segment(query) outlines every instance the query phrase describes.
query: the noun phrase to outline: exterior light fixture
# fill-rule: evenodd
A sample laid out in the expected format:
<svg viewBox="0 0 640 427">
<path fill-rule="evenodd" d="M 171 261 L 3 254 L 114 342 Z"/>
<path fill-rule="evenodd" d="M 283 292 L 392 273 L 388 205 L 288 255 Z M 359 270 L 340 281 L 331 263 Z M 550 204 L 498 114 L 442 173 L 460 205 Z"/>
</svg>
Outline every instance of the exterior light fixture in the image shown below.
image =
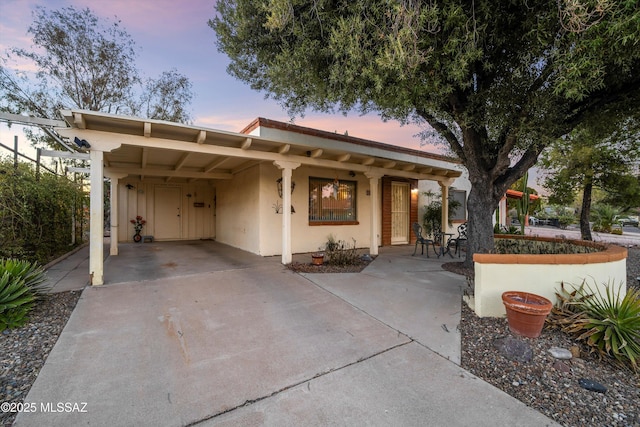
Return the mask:
<svg viewBox="0 0 640 427">
<path fill-rule="evenodd" d="M 284 179 L 280 178 L 276 180 L 278 193 L 279 197 L 282 198 L 283 194 L 282 182 L 283 180 Z M 291 195 L 293 192 L 296 184 L 293 180 L 291 183 Z"/>
</svg>

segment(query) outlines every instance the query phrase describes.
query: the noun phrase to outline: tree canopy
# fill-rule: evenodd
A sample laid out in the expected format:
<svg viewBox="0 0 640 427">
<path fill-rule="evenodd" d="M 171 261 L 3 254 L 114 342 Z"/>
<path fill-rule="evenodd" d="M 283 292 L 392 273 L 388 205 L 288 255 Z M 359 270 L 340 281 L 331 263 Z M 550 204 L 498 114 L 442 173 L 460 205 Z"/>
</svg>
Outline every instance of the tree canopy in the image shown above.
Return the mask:
<svg viewBox="0 0 640 427">
<path fill-rule="evenodd" d="M 564 137 L 555 141 L 543 155 L 541 164 L 546 174 L 544 186 L 551 191 L 550 201 L 560 204 L 571 204 L 580 192 L 581 196 L 580 224 L 582 239 L 592 240 L 590 225 L 592 193 L 596 187 L 609 194 L 608 200 L 625 210 L 633 206 L 640 206 L 640 188 L 638 184 L 639 177 L 634 176 L 634 164 L 640 160 L 640 133 L 637 119 L 586 122 Z"/>
<path fill-rule="evenodd" d="M 180 122 L 187 122 L 191 119 L 186 109 L 193 96 L 188 78 L 173 70 L 164 73 L 157 79 L 149 79 L 144 87 L 135 63 L 137 48 L 132 38 L 122 27 L 120 21 L 109 22 L 100 20 L 89 8 L 79 9 L 70 6 L 54 11 L 39 7 L 33 11 L 34 19 L 28 29 L 33 44 L 31 49 L 12 48 L 0 69 L 0 92 L 2 96 L 0 110 L 19 114 L 26 113 L 48 118 L 59 118 L 59 109 L 64 108 L 75 108 L 121 114 L 146 113 L 149 118 L 169 119 Z M 36 68 L 35 77 L 24 71 L 13 70 L 8 66 L 13 58 L 31 61 Z M 150 107 L 146 109 L 140 108 L 143 103 Z"/>
<path fill-rule="evenodd" d="M 294 115 L 309 109 L 346 112 L 355 109 L 378 112 L 382 118 L 430 125 L 468 168 L 472 189 L 469 195 L 469 254 L 493 249 L 492 215 L 506 189 L 535 163 L 543 148 L 584 121 L 588 115 L 614 107 L 623 114 L 637 108 L 640 98 L 640 6 L 637 1 L 573 0 L 520 1 L 516 0 L 445 0 L 441 1 L 395 0 L 304 1 L 300 0 L 220 0 L 210 26 L 216 31 L 218 47 L 230 57 L 229 73 L 280 101 Z"/>
</svg>

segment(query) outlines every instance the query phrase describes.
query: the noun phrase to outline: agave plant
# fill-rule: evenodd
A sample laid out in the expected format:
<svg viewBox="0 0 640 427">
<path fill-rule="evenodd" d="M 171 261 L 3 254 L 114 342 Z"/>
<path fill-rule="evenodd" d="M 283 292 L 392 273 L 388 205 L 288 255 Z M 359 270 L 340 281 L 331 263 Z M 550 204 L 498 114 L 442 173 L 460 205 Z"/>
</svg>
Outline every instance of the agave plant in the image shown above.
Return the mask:
<svg viewBox="0 0 640 427">
<path fill-rule="evenodd" d="M 26 317 L 28 313 L 32 308 L 36 297 L 30 289 L 25 283 L 23 279 L 14 277 L 9 272 L 5 272 L 0 277 L 0 330 L 22 326 L 27 321 Z"/>
<path fill-rule="evenodd" d="M 21 327 L 26 321 L 28 314 L 32 309 L 36 299 L 43 295 L 49 289 L 45 282 L 45 273 L 43 268 L 34 263 L 9 258 L 7 259 L 0 259 L 0 330 L 7 328 Z"/>
<path fill-rule="evenodd" d="M 614 293 L 611 285 L 605 284 L 604 296 L 598 288 L 594 293 L 591 287 L 583 282 L 581 286 L 569 293 L 561 283 L 561 293 L 556 293 L 559 302 L 552 311 L 551 323 L 560 326 L 564 331 L 578 335 L 578 340 L 584 340 L 593 350 L 597 350 L 600 354 L 610 356 L 623 364 L 628 364 L 635 372 L 638 368 L 638 359 L 640 359 L 640 290 L 632 288 L 621 298 L 622 285 L 618 287 L 618 292 Z"/>
<path fill-rule="evenodd" d="M 40 296 L 46 293 L 50 288 L 46 283 L 45 270 L 36 263 L 10 258 L 5 259 L 0 259 L 0 275 L 7 273 L 12 277 L 22 279 L 25 285 L 33 292 L 35 296 Z"/>
</svg>

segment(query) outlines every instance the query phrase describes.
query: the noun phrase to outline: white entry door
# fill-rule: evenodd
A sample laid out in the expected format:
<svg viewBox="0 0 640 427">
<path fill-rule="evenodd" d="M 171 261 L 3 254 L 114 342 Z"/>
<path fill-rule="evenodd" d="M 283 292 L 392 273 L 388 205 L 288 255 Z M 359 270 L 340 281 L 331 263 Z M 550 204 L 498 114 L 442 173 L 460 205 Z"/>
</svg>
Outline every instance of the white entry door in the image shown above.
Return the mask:
<svg viewBox="0 0 640 427">
<path fill-rule="evenodd" d="M 391 191 L 392 198 L 391 211 L 391 244 L 405 244 L 409 243 L 410 232 L 409 221 L 410 199 L 410 191 L 408 183 L 392 182 Z"/>
<path fill-rule="evenodd" d="M 165 187 L 159 186 L 155 188 L 155 207 L 154 230 L 155 238 L 161 240 L 176 240 L 181 238 L 181 189 L 178 187 Z"/>
</svg>

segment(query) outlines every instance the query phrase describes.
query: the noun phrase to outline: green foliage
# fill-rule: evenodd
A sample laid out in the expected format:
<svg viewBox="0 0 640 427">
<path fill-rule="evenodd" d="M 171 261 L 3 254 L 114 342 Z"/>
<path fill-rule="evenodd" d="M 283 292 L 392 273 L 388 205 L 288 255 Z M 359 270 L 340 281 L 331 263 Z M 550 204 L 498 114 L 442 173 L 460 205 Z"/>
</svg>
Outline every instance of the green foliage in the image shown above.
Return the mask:
<svg viewBox="0 0 640 427">
<path fill-rule="evenodd" d="M 436 194 L 432 192 L 426 192 L 424 193 L 430 201 L 427 205 L 424 206 L 423 223 L 424 230 L 427 235 L 431 235 L 438 230 L 442 231 L 441 220 L 442 222 L 442 194 L 440 193 Z M 450 196 L 448 200 L 449 222 L 448 226 L 452 226 L 451 217 L 461 205 L 461 203 Z"/>
<path fill-rule="evenodd" d="M 594 292 L 592 288 L 584 282 L 578 287 L 572 285 L 573 291 L 568 291 L 562 282 L 560 291 L 556 293 L 559 302 L 552 311 L 550 319 L 551 324 L 558 326 L 568 333 L 576 334 L 579 340 L 584 340 L 595 351 L 614 358 L 620 363 L 631 367 L 635 372 L 638 368 L 638 360 L 640 356 L 640 290 L 632 288 L 621 298 L 622 284 L 618 287 L 618 292 L 614 293 L 610 284 L 605 284 L 605 295 L 598 289 Z"/>
<path fill-rule="evenodd" d="M 615 222 L 615 216 L 621 214 L 620 210 L 612 206 L 604 204 L 595 205 L 591 213 L 592 220 L 594 221 L 594 230 L 610 233 Z"/>
<path fill-rule="evenodd" d="M 327 263 L 339 266 L 356 265 L 360 264 L 361 262 L 357 252 L 355 239 L 353 239 L 353 245 L 348 244 L 342 240 L 336 240 L 333 235 L 329 235 L 324 249 L 327 259 Z"/>
<path fill-rule="evenodd" d="M 516 239 L 500 238 L 495 240 L 495 252 L 499 254 L 576 254 L 598 252 L 597 248 L 587 246 L 577 245 L 565 241 L 557 242 L 555 241 L 551 242 L 523 239 Z"/>
<path fill-rule="evenodd" d="M 607 2 L 601 10 L 586 4 L 583 16 L 557 2 L 506 2 L 472 1 L 408 2 L 380 0 L 355 0 L 347 2 L 303 2 L 292 0 L 220 0 L 216 2 L 217 16 L 208 23 L 216 31 L 218 48 L 230 57 L 229 73 L 281 102 L 293 114 L 303 114 L 306 110 L 378 112 L 383 118 L 418 123 L 428 129 L 424 137 L 439 137 L 466 166 L 473 186 L 468 199 L 470 232 L 468 262 L 474 252 L 493 247 L 492 234 L 487 232 L 493 213 L 507 188 L 529 169 L 546 146 L 584 122 L 596 122 L 637 114 L 640 101 L 640 34 L 637 30 L 640 10 L 635 2 Z"/>
<path fill-rule="evenodd" d="M 35 262 L 31 262 L 9 258 L 4 259 L 0 259 L 0 275 L 7 273 L 13 278 L 20 279 L 30 290 L 36 297 L 42 296 L 49 290 L 49 286 L 46 285 L 45 270 Z"/>
<path fill-rule="evenodd" d="M 0 277 L 0 330 L 22 326 L 26 322 L 28 312 L 32 309 L 35 300 L 35 296 L 28 286 L 27 286 L 22 278 L 14 276 L 6 270 Z"/>
<path fill-rule="evenodd" d="M 589 225 L 592 201 L 592 193 L 602 191 L 607 195 L 607 200 L 626 208 L 636 206 L 640 201 L 640 185 L 637 178 L 633 175 L 633 165 L 636 160 L 640 160 L 640 143 L 639 128 L 640 118 L 636 113 L 636 117 L 626 118 L 607 117 L 590 121 L 580 126 L 568 135 L 555 141 L 542 157 L 542 165 L 546 175 L 544 186 L 551 191 L 550 201 L 554 203 L 571 204 L 580 192 L 582 201 L 580 220 L 580 226 L 583 239 L 592 240 Z M 597 227 L 607 229 L 607 225 L 598 225 Z"/>
<path fill-rule="evenodd" d="M 521 234 L 521 230 L 517 227 L 512 225 L 507 226 L 509 227 L 504 226 L 500 226 L 497 222 L 494 226 L 494 234 L 511 234 L 516 235 Z"/>
<path fill-rule="evenodd" d="M 72 234 L 76 232 L 76 242 L 82 242 L 82 224 L 76 221 L 83 218 L 84 196 L 80 188 L 65 178 L 46 173 L 41 174 L 39 180 L 34 170 L 26 164 L 20 163 L 16 169 L 11 161 L 0 159 L 0 257 L 11 257 L 34 261 L 44 264 L 69 250 Z M 75 217 L 76 223 L 72 222 Z"/>
<path fill-rule="evenodd" d="M 525 235 L 525 228 L 526 216 L 528 215 L 529 211 L 530 200 L 529 196 L 530 194 L 528 190 L 527 184 L 528 180 L 528 172 L 526 172 L 522 179 L 522 197 L 518 200 L 516 205 L 517 209 L 517 213 L 520 224 L 520 230 L 521 234 Z"/>
</svg>

